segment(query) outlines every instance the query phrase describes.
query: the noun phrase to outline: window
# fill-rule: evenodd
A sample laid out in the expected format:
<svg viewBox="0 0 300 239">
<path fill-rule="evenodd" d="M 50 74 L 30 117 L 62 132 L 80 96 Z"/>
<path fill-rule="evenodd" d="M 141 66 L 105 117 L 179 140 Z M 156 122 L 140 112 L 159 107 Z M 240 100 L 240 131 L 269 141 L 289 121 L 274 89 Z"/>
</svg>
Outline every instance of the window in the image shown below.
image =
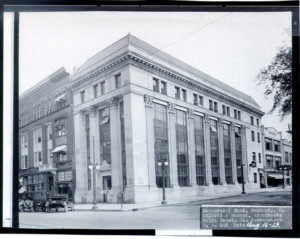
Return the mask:
<svg viewBox="0 0 300 239">
<path fill-rule="evenodd" d="M 266 155 L 266 167 L 269 168 L 273 168 L 273 156 L 269 155 Z"/>
<path fill-rule="evenodd" d="M 222 105 L 222 114 L 225 115 L 226 115 L 226 106 L 224 105 Z"/>
<path fill-rule="evenodd" d="M 261 153 L 258 153 L 259 161 L 260 164 L 261 162 Z"/>
<path fill-rule="evenodd" d="M 28 156 L 26 155 L 21 157 L 22 162 L 21 166 L 22 164 L 22 169 L 27 169 L 29 167 Z"/>
<path fill-rule="evenodd" d="M 85 91 L 81 91 L 83 92 L 80 92 L 81 96 L 81 103 L 84 103 L 85 101 Z"/>
<path fill-rule="evenodd" d="M 180 88 L 175 86 L 175 97 L 176 99 L 180 99 Z"/>
<path fill-rule="evenodd" d="M 256 120 L 256 121 L 258 128 L 260 126 L 258 117 Z"/>
<path fill-rule="evenodd" d="M 254 117 L 252 116 L 250 116 L 250 121 L 251 125 L 254 125 Z"/>
<path fill-rule="evenodd" d="M 94 98 L 97 98 L 98 96 L 98 84 L 97 84 L 93 86 Z"/>
<path fill-rule="evenodd" d="M 285 162 L 288 163 L 289 163 L 289 161 L 288 152 L 285 152 Z"/>
<path fill-rule="evenodd" d="M 227 116 L 231 117 L 230 116 L 230 107 L 227 106 L 226 108 L 227 110 Z"/>
<path fill-rule="evenodd" d="M 220 184 L 219 166 L 218 145 L 218 138 L 217 125 L 217 121 L 213 120 L 210 120 L 210 143 L 211 159 L 211 163 L 212 181 L 214 185 L 216 185 Z"/>
<path fill-rule="evenodd" d="M 100 83 L 101 89 L 101 94 L 104 94 L 105 92 L 105 81 L 104 81 Z"/>
<path fill-rule="evenodd" d="M 237 119 L 237 111 L 238 110 L 234 109 L 234 118 Z"/>
<path fill-rule="evenodd" d="M 242 168 L 241 166 L 242 164 L 242 152 L 241 139 L 240 134 L 241 136 L 241 128 L 239 127 L 235 127 L 235 141 L 236 157 L 237 175 L 237 179 L 238 183 L 242 183 L 242 179 L 241 175 L 242 171 L 241 172 Z"/>
<path fill-rule="evenodd" d="M 275 167 L 282 165 L 281 164 L 281 157 L 277 156 L 275 156 Z"/>
<path fill-rule="evenodd" d="M 193 101 L 194 105 L 198 105 L 198 95 L 197 94 L 193 94 Z"/>
<path fill-rule="evenodd" d="M 203 106 L 203 97 L 201 96 L 199 96 L 199 105 Z"/>
<path fill-rule="evenodd" d="M 257 132 L 257 138 L 259 144 L 260 142 L 260 134 L 261 133 Z"/>
<path fill-rule="evenodd" d="M 257 183 L 257 173 L 254 173 L 254 183 Z"/>
<path fill-rule="evenodd" d="M 213 110 L 213 101 L 211 100 L 209 100 L 209 109 L 212 110 Z"/>
<path fill-rule="evenodd" d="M 159 92 L 159 80 L 155 78 L 153 78 L 153 91 L 158 92 Z"/>
<path fill-rule="evenodd" d="M 166 106 L 155 103 L 153 108 L 154 112 L 153 127 L 154 125 L 154 141 L 155 159 L 155 163 L 156 181 L 157 187 L 162 187 L 163 185 L 162 170 L 162 166 L 158 166 L 158 163 L 161 157 L 166 157 L 169 162 L 168 140 L 168 131 L 167 112 L 167 108 Z M 165 166 L 164 167 L 164 176 L 165 174 L 164 182 L 166 187 L 170 187 L 170 172 L 169 165 Z"/>
<path fill-rule="evenodd" d="M 273 150 L 272 147 L 272 139 L 266 138 L 265 139 L 265 144 L 266 150 Z"/>
<path fill-rule="evenodd" d="M 280 142 L 275 140 L 274 141 L 274 151 L 277 152 L 281 152 L 280 146 Z"/>
<path fill-rule="evenodd" d="M 100 135 L 100 159 L 101 163 L 105 160 L 107 164 L 111 164 L 111 146 L 110 127 L 110 120 L 109 107 L 107 107 L 99 111 L 99 119 L 100 127 L 99 125 Z"/>
<path fill-rule="evenodd" d="M 119 74 L 115 76 L 115 81 L 116 89 L 121 87 L 121 74 Z"/>
<path fill-rule="evenodd" d="M 256 153 L 254 152 L 252 152 L 252 160 L 255 161 L 256 161 Z"/>
<path fill-rule="evenodd" d="M 289 153 L 289 158 L 291 164 L 292 162 L 292 153 Z"/>
<path fill-rule="evenodd" d="M 167 83 L 163 81 L 161 81 L 161 93 L 167 95 Z"/>
<path fill-rule="evenodd" d="M 241 120 L 241 113 L 242 112 L 238 111 L 238 120 Z"/>
<path fill-rule="evenodd" d="M 42 157 L 42 153 L 40 152 L 38 152 L 38 156 L 39 164 L 37 165 L 42 165 L 43 164 Z"/>
<path fill-rule="evenodd" d="M 187 97 L 186 90 L 182 89 L 182 98 L 185 102 L 187 99 Z"/>
<path fill-rule="evenodd" d="M 255 132 L 253 131 L 251 131 L 251 136 L 253 143 L 255 140 Z"/>
<path fill-rule="evenodd" d="M 203 121 L 203 117 L 196 115 L 194 117 L 195 129 L 194 127 L 195 139 L 195 151 L 196 171 L 196 175 L 197 185 L 205 185 L 205 163 L 204 144 L 204 140 Z"/>
<path fill-rule="evenodd" d="M 178 182 L 181 187 L 189 186 L 190 182 L 189 181 L 189 165 L 188 154 L 187 133 L 186 116 L 186 112 L 178 110 L 176 110 L 176 137 L 177 159 L 177 164 Z"/>
</svg>

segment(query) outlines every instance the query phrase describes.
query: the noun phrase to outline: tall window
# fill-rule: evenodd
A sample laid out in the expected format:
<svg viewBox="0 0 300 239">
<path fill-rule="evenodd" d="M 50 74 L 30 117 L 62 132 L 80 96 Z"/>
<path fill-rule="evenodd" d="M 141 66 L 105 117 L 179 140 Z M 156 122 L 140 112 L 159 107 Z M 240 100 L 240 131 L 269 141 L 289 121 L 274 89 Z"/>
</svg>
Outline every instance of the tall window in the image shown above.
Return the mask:
<svg viewBox="0 0 300 239">
<path fill-rule="evenodd" d="M 182 100 L 186 101 L 187 99 L 187 94 L 186 90 L 182 89 Z"/>
<path fill-rule="evenodd" d="M 254 183 L 257 183 L 257 173 L 254 173 Z"/>
<path fill-rule="evenodd" d="M 97 98 L 98 96 L 98 84 L 97 84 L 93 86 L 94 98 Z"/>
<path fill-rule="evenodd" d="M 261 133 L 257 132 L 257 140 L 259 144 L 260 142 L 260 134 Z"/>
<path fill-rule="evenodd" d="M 21 165 L 22 169 L 26 169 L 29 168 L 29 164 L 28 157 L 27 155 L 23 156 L 21 158 Z"/>
<path fill-rule="evenodd" d="M 237 119 L 237 111 L 238 110 L 234 109 L 234 118 Z"/>
<path fill-rule="evenodd" d="M 213 110 L 213 101 L 211 100 L 209 100 L 209 109 L 212 110 Z"/>
<path fill-rule="evenodd" d="M 222 114 L 225 115 L 226 115 L 226 106 L 224 105 L 222 105 Z"/>
<path fill-rule="evenodd" d="M 200 185 L 205 185 L 205 163 L 204 144 L 204 140 L 203 121 L 203 117 L 197 115 L 196 114 L 194 118 L 195 126 L 195 150 L 196 170 L 196 176 L 197 184 Z"/>
<path fill-rule="evenodd" d="M 281 152 L 280 145 L 280 141 L 278 141 L 274 140 L 274 151 L 277 152 Z"/>
<path fill-rule="evenodd" d="M 100 158 L 101 162 L 106 161 L 106 163 L 111 164 L 111 147 L 110 128 L 110 114 L 109 116 L 110 111 L 109 107 L 108 107 L 101 110 L 100 109 L 99 116 L 100 117 L 99 119 L 100 127 L 99 125 L 100 135 Z"/>
<path fill-rule="evenodd" d="M 255 132 L 253 131 L 251 131 L 251 136 L 253 143 L 255 140 Z"/>
<path fill-rule="evenodd" d="M 176 110 L 176 129 L 177 149 L 177 164 L 178 180 L 179 186 L 189 186 L 189 167 L 188 154 L 187 133 L 186 113 L 182 111 L 178 110 Z"/>
<path fill-rule="evenodd" d="M 126 165 L 126 155 L 125 138 L 125 132 L 124 115 L 124 103 L 122 102 L 120 102 L 120 114 L 121 132 L 121 141 L 122 159 L 122 167 L 123 185 L 123 190 L 126 187 L 127 183 Z"/>
<path fill-rule="evenodd" d="M 261 153 L 258 153 L 259 163 L 261 163 Z"/>
<path fill-rule="evenodd" d="M 259 126 L 259 119 L 257 117 L 256 121 L 258 128 Z"/>
<path fill-rule="evenodd" d="M 47 126 L 46 124 L 46 130 L 47 146 L 46 144 L 47 148 L 47 163 L 52 163 L 52 156 L 51 152 L 52 148 L 51 146 L 53 145 L 49 143 L 52 141 L 52 124 L 48 124 Z"/>
<path fill-rule="evenodd" d="M 214 102 L 214 111 L 217 112 L 218 112 L 218 103 L 216 102 Z"/>
<path fill-rule="evenodd" d="M 252 160 L 255 161 L 256 161 L 256 153 L 254 152 L 252 152 Z"/>
<path fill-rule="evenodd" d="M 235 140 L 236 156 L 237 174 L 237 179 L 238 183 L 242 183 L 242 176 L 241 178 L 242 172 L 242 153 L 241 136 L 241 128 L 239 127 L 235 127 Z"/>
<path fill-rule="evenodd" d="M 232 167 L 231 150 L 230 132 L 230 128 L 229 125 L 225 124 L 224 125 L 223 139 L 224 141 L 224 151 L 225 169 L 225 177 L 227 184 L 231 184 L 233 183 L 232 176 Z"/>
<path fill-rule="evenodd" d="M 266 150 L 273 150 L 272 143 L 272 139 L 266 138 L 265 139 L 265 144 Z"/>
<path fill-rule="evenodd" d="M 250 119 L 251 125 L 254 125 L 254 117 L 252 116 L 250 116 Z"/>
<path fill-rule="evenodd" d="M 275 156 L 275 167 L 282 165 L 281 164 L 281 157 L 277 156 Z"/>
<path fill-rule="evenodd" d="M 121 87 L 121 74 L 119 74 L 115 76 L 115 81 L 116 89 Z"/>
<path fill-rule="evenodd" d="M 153 91 L 158 92 L 159 92 L 159 80 L 155 78 L 153 78 Z"/>
<path fill-rule="evenodd" d="M 241 112 L 240 111 L 236 112 L 238 113 L 238 120 L 241 120 Z"/>
<path fill-rule="evenodd" d="M 227 113 L 227 116 L 231 117 L 230 116 L 230 107 L 227 106 L 226 108 L 227 110 L 226 109 Z"/>
<path fill-rule="evenodd" d="M 199 96 L 199 105 L 203 106 L 203 96 Z"/>
<path fill-rule="evenodd" d="M 100 83 L 101 89 L 101 94 L 104 94 L 105 92 L 105 81 L 104 81 Z"/>
<path fill-rule="evenodd" d="M 80 93 L 81 97 L 81 103 L 84 103 L 85 101 L 85 91 L 81 91 Z"/>
<path fill-rule="evenodd" d="M 216 185 L 220 184 L 219 165 L 218 145 L 218 138 L 217 125 L 217 121 L 213 120 L 210 120 L 210 138 L 211 156 L 211 163 L 212 181 L 214 185 Z"/>
<path fill-rule="evenodd" d="M 163 81 L 161 81 L 161 93 L 166 95 L 167 93 L 167 83 Z"/>
<path fill-rule="evenodd" d="M 180 99 L 180 88 L 175 86 L 175 97 L 176 99 Z"/>
<path fill-rule="evenodd" d="M 167 108 L 166 106 L 155 103 L 153 108 L 154 112 L 154 118 L 153 122 L 154 130 L 154 139 L 155 161 L 156 183 L 158 187 L 162 187 L 163 185 L 162 170 L 162 166 L 158 166 L 158 162 L 163 158 L 161 157 L 166 157 L 169 163 L 168 139 L 168 133 L 167 112 Z M 164 182 L 166 187 L 170 187 L 170 173 L 169 164 L 166 166 L 164 166 L 164 178 L 165 182 Z"/>
<path fill-rule="evenodd" d="M 198 105 L 198 95 L 197 94 L 193 94 L 193 101 L 194 105 Z"/>
<path fill-rule="evenodd" d="M 288 152 L 285 152 L 285 162 L 288 163 L 289 163 L 289 161 Z"/>
<path fill-rule="evenodd" d="M 273 168 L 273 156 L 269 155 L 266 155 L 266 167 L 269 168 Z"/>
<path fill-rule="evenodd" d="M 62 119 L 60 120 L 55 123 L 56 129 L 56 134 L 57 136 L 61 136 L 66 135 L 66 119 Z"/>
<path fill-rule="evenodd" d="M 88 186 L 88 190 L 92 189 L 91 188 L 91 170 L 89 170 L 89 165 L 91 164 L 90 153 L 90 119 L 88 114 L 86 114 L 85 117 L 86 140 L 86 144 L 87 162 L 87 174 Z"/>
</svg>

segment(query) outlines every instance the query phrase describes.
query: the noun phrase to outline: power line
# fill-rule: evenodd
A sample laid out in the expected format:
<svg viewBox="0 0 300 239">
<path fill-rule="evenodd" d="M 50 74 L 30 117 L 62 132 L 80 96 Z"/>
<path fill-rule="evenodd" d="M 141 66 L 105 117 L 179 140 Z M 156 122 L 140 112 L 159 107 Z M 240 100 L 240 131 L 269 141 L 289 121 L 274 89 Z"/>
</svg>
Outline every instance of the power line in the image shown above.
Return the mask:
<svg viewBox="0 0 300 239">
<path fill-rule="evenodd" d="M 164 49 L 165 49 L 189 36 L 204 29 L 209 26 L 231 14 L 233 13 L 231 12 L 228 13 L 220 17 L 205 25 L 190 33 L 182 37 L 167 45 L 158 50 L 157 51 L 146 56 L 147 57 L 154 55 L 159 52 L 163 50 Z"/>
</svg>

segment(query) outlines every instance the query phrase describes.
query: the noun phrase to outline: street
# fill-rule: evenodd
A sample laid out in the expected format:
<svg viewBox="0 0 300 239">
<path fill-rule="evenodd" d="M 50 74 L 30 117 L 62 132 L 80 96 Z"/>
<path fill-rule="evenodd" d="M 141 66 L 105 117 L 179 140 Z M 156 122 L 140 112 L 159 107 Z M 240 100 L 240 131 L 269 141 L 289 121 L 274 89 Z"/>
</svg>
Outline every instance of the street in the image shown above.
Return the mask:
<svg viewBox="0 0 300 239">
<path fill-rule="evenodd" d="M 40 212 L 35 213 L 29 212 L 24 212 L 19 214 L 20 224 L 20 228 L 58 229 L 62 228 L 73 229 L 158 229 L 162 230 L 167 229 L 173 230 L 177 229 L 195 230 L 199 229 L 200 207 L 201 204 L 237 205 L 288 206 L 292 205 L 292 191 L 273 191 L 271 192 L 264 192 L 220 198 L 216 199 L 196 201 L 188 203 L 183 203 L 175 205 L 170 205 L 159 207 L 149 208 L 145 210 L 133 211 L 107 212 L 75 211 L 65 213 L 63 212 L 52 213 Z"/>
</svg>

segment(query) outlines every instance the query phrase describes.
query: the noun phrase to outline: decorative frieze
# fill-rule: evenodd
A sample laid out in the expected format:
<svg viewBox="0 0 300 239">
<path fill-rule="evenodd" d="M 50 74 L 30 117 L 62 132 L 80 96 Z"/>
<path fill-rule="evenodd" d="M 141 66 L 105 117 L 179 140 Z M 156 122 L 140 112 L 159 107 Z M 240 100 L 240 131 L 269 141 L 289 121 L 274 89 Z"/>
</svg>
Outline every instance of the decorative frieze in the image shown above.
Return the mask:
<svg viewBox="0 0 300 239">
<path fill-rule="evenodd" d="M 175 109 L 176 105 L 175 103 L 168 102 L 168 112 L 171 113 L 175 113 Z"/>
<path fill-rule="evenodd" d="M 153 107 L 153 97 L 146 94 L 145 96 L 144 94 L 145 106 L 149 107 Z"/>
<path fill-rule="evenodd" d="M 108 98 L 107 102 L 111 110 L 112 109 L 117 109 L 118 103 L 118 99 L 115 97 L 113 97 L 109 99 Z"/>
<path fill-rule="evenodd" d="M 194 110 L 192 109 L 188 109 L 188 117 L 190 118 L 194 118 Z"/>
</svg>

